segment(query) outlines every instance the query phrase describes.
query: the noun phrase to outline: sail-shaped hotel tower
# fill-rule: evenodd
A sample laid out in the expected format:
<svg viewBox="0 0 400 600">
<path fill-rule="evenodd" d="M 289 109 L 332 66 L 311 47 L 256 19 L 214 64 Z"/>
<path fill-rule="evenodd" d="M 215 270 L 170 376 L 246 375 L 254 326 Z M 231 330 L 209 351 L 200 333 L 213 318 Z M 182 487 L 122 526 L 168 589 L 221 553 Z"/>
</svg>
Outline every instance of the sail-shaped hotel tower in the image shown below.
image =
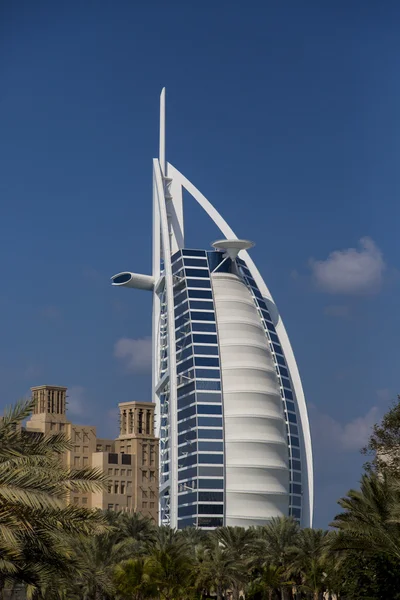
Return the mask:
<svg viewBox="0 0 400 600">
<path fill-rule="evenodd" d="M 229 225 L 199 190 L 165 158 L 165 90 L 162 90 L 160 106 L 160 137 L 159 158 L 153 160 L 153 255 L 152 276 L 126 272 L 115 275 L 112 280 L 114 286 L 136 288 L 151 292 L 153 300 L 152 348 L 153 354 L 153 396 L 157 405 L 157 427 L 160 440 L 160 522 L 180 529 L 190 526 L 212 528 L 224 525 L 244 526 L 263 525 L 273 517 L 291 514 L 303 527 L 311 526 L 313 510 L 313 474 L 311 440 L 305 399 L 295 358 L 285 329 L 269 290 L 248 252 L 253 244 L 237 237 Z M 184 236 L 183 189 L 187 190 L 219 228 L 221 236 L 211 250 L 186 247 Z"/>
</svg>

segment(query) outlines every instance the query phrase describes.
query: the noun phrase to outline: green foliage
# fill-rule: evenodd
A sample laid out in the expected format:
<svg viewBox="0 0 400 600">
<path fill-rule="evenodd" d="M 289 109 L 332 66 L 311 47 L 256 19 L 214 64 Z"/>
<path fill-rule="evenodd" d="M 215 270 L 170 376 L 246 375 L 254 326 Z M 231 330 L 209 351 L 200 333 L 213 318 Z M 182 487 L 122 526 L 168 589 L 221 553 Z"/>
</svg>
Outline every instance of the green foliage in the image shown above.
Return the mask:
<svg viewBox="0 0 400 600">
<path fill-rule="evenodd" d="M 60 455 L 70 444 L 63 436 L 28 435 L 17 426 L 33 407 L 30 403 L 18 403 L 0 423 L 0 600 L 14 585 L 23 586 L 26 599 L 39 600 L 225 600 L 248 600 L 322 600 L 324 594 L 335 593 L 340 600 L 400 600 L 399 578 L 400 568 L 400 478 L 394 468 L 378 468 L 377 462 L 362 476 L 359 490 L 351 490 L 339 502 L 342 511 L 332 522 L 335 531 L 303 529 L 291 518 L 276 518 L 262 528 L 223 527 L 209 532 L 193 528 L 179 531 L 157 525 L 135 513 L 107 513 L 67 506 L 65 500 L 71 491 L 92 489 L 103 485 L 105 476 L 91 469 L 71 470 L 62 465 Z M 369 447 L 372 452 L 381 442 L 391 449 L 400 431 L 397 424 L 400 408 L 394 407 L 374 430 Z"/>
<path fill-rule="evenodd" d="M 362 453 L 372 457 L 372 460 L 365 465 L 367 472 L 385 472 L 399 479 L 400 473 L 400 395 L 389 411 L 384 416 L 381 423 L 374 425 L 372 434 L 366 446 L 362 449 Z"/>
</svg>

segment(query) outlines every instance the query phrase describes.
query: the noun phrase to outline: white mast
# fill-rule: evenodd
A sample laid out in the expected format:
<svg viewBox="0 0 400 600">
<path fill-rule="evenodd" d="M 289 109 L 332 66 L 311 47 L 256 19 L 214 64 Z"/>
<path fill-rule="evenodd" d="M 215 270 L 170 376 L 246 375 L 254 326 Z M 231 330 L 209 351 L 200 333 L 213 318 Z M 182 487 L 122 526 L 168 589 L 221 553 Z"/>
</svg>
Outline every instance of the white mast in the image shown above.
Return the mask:
<svg viewBox="0 0 400 600">
<path fill-rule="evenodd" d="M 165 87 L 161 90 L 160 99 L 160 119 L 159 142 L 159 160 L 162 174 L 165 178 L 166 174 L 165 149 Z"/>
</svg>

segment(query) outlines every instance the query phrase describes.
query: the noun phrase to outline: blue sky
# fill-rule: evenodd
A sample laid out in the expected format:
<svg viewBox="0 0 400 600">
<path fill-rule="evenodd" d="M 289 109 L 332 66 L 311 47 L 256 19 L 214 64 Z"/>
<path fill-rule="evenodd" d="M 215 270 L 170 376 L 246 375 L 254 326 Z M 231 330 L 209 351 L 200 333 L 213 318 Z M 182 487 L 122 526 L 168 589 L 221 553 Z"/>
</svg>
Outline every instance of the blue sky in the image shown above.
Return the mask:
<svg viewBox="0 0 400 600">
<path fill-rule="evenodd" d="M 316 474 L 316 526 L 326 526 L 337 511 L 336 500 L 358 482 L 363 460 L 358 451 L 367 438 L 372 423 L 379 419 L 399 391 L 398 238 L 400 172 L 398 168 L 400 144 L 398 3 L 354 2 L 151 2 L 5 2 L 0 6 L 0 198 L 0 258 L 4 278 L 0 298 L 0 389 L 3 406 L 27 394 L 30 386 L 51 383 L 70 387 L 71 419 L 96 425 L 103 436 L 116 432 L 115 406 L 120 401 L 150 399 L 147 338 L 151 332 L 149 297 L 144 293 L 111 289 L 110 276 L 123 269 L 151 272 L 151 160 L 158 152 L 158 100 L 161 87 L 167 86 L 167 157 L 214 203 L 238 235 L 257 241 L 252 254 L 275 298 L 286 325 L 298 361 L 310 410 Z M 186 198 L 187 245 L 207 247 L 217 233 L 197 207 Z"/>
</svg>

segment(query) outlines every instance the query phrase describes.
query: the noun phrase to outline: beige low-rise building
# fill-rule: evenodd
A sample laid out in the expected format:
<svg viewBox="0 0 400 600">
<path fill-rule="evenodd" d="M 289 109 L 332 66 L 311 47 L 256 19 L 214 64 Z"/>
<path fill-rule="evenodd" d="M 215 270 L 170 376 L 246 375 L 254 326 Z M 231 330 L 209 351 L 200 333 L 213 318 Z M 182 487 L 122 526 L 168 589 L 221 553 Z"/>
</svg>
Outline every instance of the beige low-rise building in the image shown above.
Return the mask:
<svg viewBox="0 0 400 600">
<path fill-rule="evenodd" d="M 116 511 L 125 510 L 133 510 L 158 522 L 158 477 L 159 461 L 158 440 L 154 434 L 154 403 L 134 402 L 119 403 L 119 436 L 115 439 L 97 438 L 96 426 L 78 425 L 67 420 L 67 387 L 43 385 L 31 388 L 35 402 L 33 414 L 25 426 L 28 431 L 38 431 L 47 434 L 63 432 L 71 441 L 71 449 L 65 452 L 63 459 L 65 465 L 72 468 L 88 467 L 99 468 L 108 476 L 108 483 L 103 490 L 90 493 L 74 493 L 70 495 L 69 504 Z"/>
</svg>

